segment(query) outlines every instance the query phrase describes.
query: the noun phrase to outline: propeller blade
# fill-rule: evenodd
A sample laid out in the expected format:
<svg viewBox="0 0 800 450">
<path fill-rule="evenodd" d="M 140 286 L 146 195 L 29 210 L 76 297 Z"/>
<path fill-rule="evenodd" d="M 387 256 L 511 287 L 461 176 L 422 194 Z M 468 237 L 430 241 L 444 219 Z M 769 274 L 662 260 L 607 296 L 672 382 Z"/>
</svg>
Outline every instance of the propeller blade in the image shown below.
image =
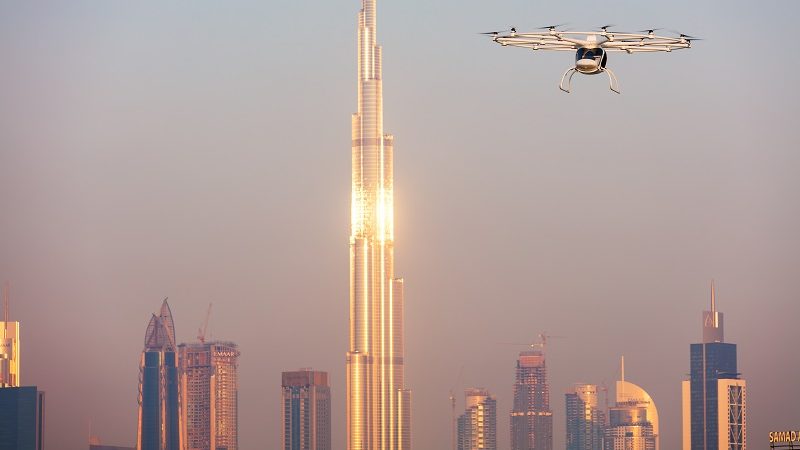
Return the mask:
<svg viewBox="0 0 800 450">
<path fill-rule="evenodd" d="M 482 32 L 478 34 L 487 35 L 496 36 L 502 33 L 513 32 L 517 31 L 514 29 L 516 28 L 512 28 L 509 30 L 494 31 L 488 32 Z"/>
<path fill-rule="evenodd" d="M 567 25 L 567 23 L 563 23 L 561 24 L 545 26 L 537 28 L 538 29 L 544 30 L 547 29 L 556 29 L 559 27 L 561 27 Z"/>
<path fill-rule="evenodd" d="M 599 27 L 599 28 L 604 31 L 607 31 L 608 27 L 609 28 L 617 26 L 613 24 L 610 24 Z"/>
<path fill-rule="evenodd" d="M 651 34 L 655 32 L 656 31 L 662 30 L 664 28 L 654 28 L 650 29 L 642 30 L 637 31 L 641 33 L 646 33 Z"/>
<path fill-rule="evenodd" d="M 680 39 L 681 38 L 689 40 L 701 40 L 702 38 L 697 37 L 688 35 L 675 30 L 666 30 L 679 35 Z"/>
</svg>

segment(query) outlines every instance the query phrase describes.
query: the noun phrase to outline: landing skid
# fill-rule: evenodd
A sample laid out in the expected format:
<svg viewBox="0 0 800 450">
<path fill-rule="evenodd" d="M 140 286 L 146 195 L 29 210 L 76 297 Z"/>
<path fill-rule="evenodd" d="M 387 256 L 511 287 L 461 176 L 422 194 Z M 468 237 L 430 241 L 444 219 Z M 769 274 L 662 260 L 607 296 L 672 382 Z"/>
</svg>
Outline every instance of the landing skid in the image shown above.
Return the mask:
<svg viewBox="0 0 800 450">
<path fill-rule="evenodd" d="M 567 93 L 570 93 L 572 76 L 573 77 L 577 71 L 574 67 L 570 67 L 562 76 L 561 81 L 559 85 L 559 89 Z M 619 89 L 619 84 L 616 76 L 612 70 L 607 68 L 602 68 L 600 72 L 606 72 L 609 78 L 609 89 L 618 94 L 622 94 Z M 565 79 L 567 82 L 566 88 L 564 87 L 564 83 Z"/>
</svg>

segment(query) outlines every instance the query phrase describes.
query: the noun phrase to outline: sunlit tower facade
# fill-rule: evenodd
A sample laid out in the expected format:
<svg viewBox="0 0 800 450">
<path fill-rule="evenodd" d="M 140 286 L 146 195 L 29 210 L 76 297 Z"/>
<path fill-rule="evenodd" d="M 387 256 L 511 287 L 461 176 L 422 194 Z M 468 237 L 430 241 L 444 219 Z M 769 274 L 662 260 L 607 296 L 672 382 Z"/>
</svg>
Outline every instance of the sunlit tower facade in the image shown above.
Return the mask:
<svg viewBox="0 0 800 450">
<path fill-rule="evenodd" d="M 690 344 L 690 378 L 682 382 L 683 450 L 746 450 L 746 383 L 737 371 L 737 345 L 724 342 L 723 314 L 716 310 L 715 288 L 712 280 L 711 287 L 711 311 L 703 311 L 703 343 Z"/>
<path fill-rule="evenodd" d="M 137 450 L 183 450 L 181 438 L 179 391 L 179 377 L 174 323 L 168 303 L 165 298 L 158 315 L 153 314 L 146 330 L 145 344 L 140 363 L 139 392 L 139 408 L 137 434 Z"/>
<path fill-rule="evenodd" d="M 301 370 L 282 373 L 281 398 L 282 444 L 282 450 L 332 450 L 331 431 L 331 396 L 327 372 L 299 369 Z"/>
<path fill-rule="evenodd" d="M 497 450 L 496 418 L 497 412 L 496 399 L 484 388 L 470 388 L 465 391 L 465 412 L 457 419 L 457 450 Z"/>
<path fill-rule="evenodd" d="M 608 410 L 609 421 L 605 433 L 604 450 L 659 450 L 659 421 L 657 408 L 651 396 L 643 389 L 634 383 L 625 380 L 624 357 L 621 361 L 621 380 L 616 381 L 616 404 Z"/>
<path fill-rule="evenodd" d="M 19 332 L 20 326 L 19 322 L 13 322 L 9 320 L 9 310 L 8 285 L 6 284 L 3 289 L 3 312 L 2 321 L 0 321 L 0 388 L 15 387 L 20 387 L 20 336 Z"/>
<path fill-rule="evenodd" d="M 543 350 L 521 351 L 516 366 L 516 381 L 514 385 L 514 399 L 513 408 L 510 415 L 511 439 L 511 450 L 552 450 L 553 417 L 550 407 L 550 392 L 547 376 L 545 356 Z"/>
<path fill-rule="evenodd" d="M 410 411 L 410 392 L 404 385 L 403 310 L 403 280 L 394 276 L 393 163 L 393 137 L 383 132 L 382 77 L 382 50 L 376 39 L 376 0 L 362 0 L 362 8 L 358 16 L 358 110 L 352 117 L 352 179 L 350 261 L 350 338 L 346 359 L 347 389 L 346 407 L 347 415 L 347 450 L 409 450 L 411 445 Z"/>
<path fill-rule="evenodd" d="M 605 424 L 605 414 L 598 406 L 598 391 L 596 385 L 588 384 L 576 384 L 573 391 L 566 394 L 566 450 L 602 450 Z"/>
<path fill-rule="evenodd" d="M 187 450 L 238 450 L 238 358 L 240 354 L 237 344 L 230 342 L 198 342 L 200 343 L 182 344 L 178 347 L 181 389 L 182 432 Z"/>
</svg>

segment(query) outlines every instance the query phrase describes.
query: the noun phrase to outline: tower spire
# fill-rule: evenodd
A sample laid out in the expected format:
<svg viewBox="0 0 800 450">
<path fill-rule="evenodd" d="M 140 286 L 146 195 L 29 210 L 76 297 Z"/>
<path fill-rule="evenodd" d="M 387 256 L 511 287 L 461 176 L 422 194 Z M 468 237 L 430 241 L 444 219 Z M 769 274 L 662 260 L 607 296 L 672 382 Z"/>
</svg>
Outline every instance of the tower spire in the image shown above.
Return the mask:
<svg viewBox="0 0 800 450">
<path fill-rule="evenodd" d="M 712 314 L 716 312 L 715 297 L 715 285 L 714 280 L 712 277 L 711 284 L 711 310 Z"/>
<path fill-rule="evenodd" d="M 621 365 L 621 381 L 624 382 L 625 380 L 625 373 L 624 358 L 624 354 L 623 356 L 622 354 L 620 363 Z"/>
<path fill-rule="evenodd" d="M 3 331 L 3 339 L 7 339 L 8 326 L 9 316 L 9 281 L 5 281 L 3 288 L 3 318 L 4 322 Z"/>
</svg>

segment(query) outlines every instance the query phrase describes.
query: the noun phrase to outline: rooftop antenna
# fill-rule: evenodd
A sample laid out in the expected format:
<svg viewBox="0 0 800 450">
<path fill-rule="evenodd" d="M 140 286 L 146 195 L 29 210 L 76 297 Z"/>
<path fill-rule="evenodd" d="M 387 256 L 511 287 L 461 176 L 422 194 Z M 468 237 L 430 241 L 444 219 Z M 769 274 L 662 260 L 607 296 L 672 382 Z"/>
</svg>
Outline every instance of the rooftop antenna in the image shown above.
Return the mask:
<svg viewBox="0 0 800 450">
<path fill-rule="evenodd" d="M 711 282 L 711 310 L 712 314 L 716 311 L 715 306 L 715 288 L 714 279 L 712 279 Z"/>
<path fill-rule="evenodd" d="M 624 359 L 624 355 L 622 355 L 621 358 L 621 381 L 625 382 L 625 374 Z"/>
<path fill-rule="evenodd" d="M 4 308 L 4 312 L 3 321 L 4 319 L 3 339 L 7 339 L 7 335 L 9 316 L 9 283 L 10 282 L 6 281 L 3 286 Z"/>
</svg>

